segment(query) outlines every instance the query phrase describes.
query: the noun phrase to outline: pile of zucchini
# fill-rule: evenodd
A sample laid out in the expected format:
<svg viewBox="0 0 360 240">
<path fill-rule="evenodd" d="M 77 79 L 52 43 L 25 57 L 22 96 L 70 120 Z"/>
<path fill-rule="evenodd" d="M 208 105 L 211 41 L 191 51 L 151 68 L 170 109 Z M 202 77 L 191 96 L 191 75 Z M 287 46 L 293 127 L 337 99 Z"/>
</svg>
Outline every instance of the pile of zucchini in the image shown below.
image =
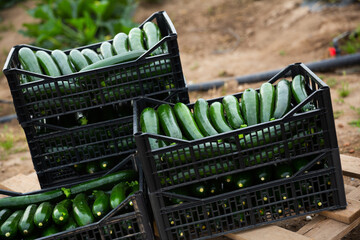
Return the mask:
<svg viewBox="0 0 360 240">
<path fill-rule="evenodd" d="M 135 148 L 135 142 L 132 133 L 132 122 L 119 123 L 113 121 L 106 125 L 102 125 L 92 126 L 92 124 L 128 117 L 132 115 L 131 107 L 131 103 L 121 104 L 123 105 L 113 105 L 90 110 L 86 110 L 72 114 L 66 114 L 56 117 L 39 120 L 40 124 L 35 126 L 36 136 L 40 137 L 38 141 L 43 147 L 41 150 L 47 162 L 51 162 L 51 167 L 55 164 L 61 164 L 69 158 L 74 158 L 78 161 L 85 159 L 97 158 L 100 156 L 104 156 L 101 160 L 80 164 L 74 165 L 75 170 L 80 174 L 90 174 L 110 169 L 119 162 L 119 157 L 107 157 L 107 155 L 123 152 L 130 151 Z M 49 142 L 47 137 L 44 139 L 39 136 L 62 131 L 57 127 L 62 127 L 70 129 L 82 126 L 87 128 L 79 128 L 75 131 L 69 132 L 64 132 L 51 137 Z M 91 144 L 91 143 L 102 141 L 101 144 Z"/>
<path fill-rule="evenodd" d="M 128 36 L 124 33 L 118 33 L 114 38 L 112 44 L 108 42 L 103 42 L 99 49 L 99 53 L 89 48 L 86 48 L 81 51 L 73 48 L 67 56 L 62 50 L 55 50 L 51 52 L 51 55 L 42 50 L 36 51 L 35 53 L 29 48 L 23 47 L 19 50 L 18 55 L 22 69 L 35 73 L 56 77 L 71 74 L 77 72 L 81 72 L 105 67 L 124 62 L 130 61 L 136 59 L 146 52 L 146 50 L 151 48 L 161 40 L 161 34 L 157 25 L 152 22 L 146 22 L 142 29 L 138 28 L 131 29 Z M 21 79 L 22 83 L 30 82 L 39 80 L 39 78 L 27 75 L 26 78 Z M 165 45 L 156 49 L 153 54 L 161 54 L 166 49 Z"/>
<path fill-rule="evenodd" d="M 171 192 L 183 195 L 199 198 L 205 198 L 240 189 L 276 180 L 289 178 L 302 169 L 313 160 L 315 156 L 307 156 L 309 157 L 295 159 L 290 163 L 285 163 L 258 168 L 254 170 L 250 170 L 243 172 L 224 176 L 213 180 L 203 181 L 199 183 L 192 184 L 185 188 L 183 187 L 172 190 Z M 304 172 L 306 173 L 329 167 L 326 161 L 319 161 L 313 166 Z M 316 187 L 311 182 L 307 182 L 298 187 L 305 193 L 310 192 Z M 291 197 L 291 192 L 281 188 L 281 200 L 285 200 Z M 259 197 L 267 203 L 271 196 L 268 192 L 266 196 Z M 172 199 L 171 204 L 179 204 L 183 201 L 179 199 Z M 331 184 L 330 178 L 328 178 L 326 183 L 329 187 Z"/>
<path fill-rule="evenodd" d="M 193 112 L 184 104 L 180 102 L 175 104 L 173 108 L 168 104 L 163 104 L 156 110 L 150 107 L 146 108 L 141 112 L 140 119 L 140 125 L 142 132 L 147 133 L 159 134 L 163 133 L 167 136 L 179 139 L 195 140 L 245 127 L 281 118 L 290 110 L 293 97 L 298 105 L 308 97 L 305 87 L 305 81 L 303 75 L 298 75 L 290 82 L 286 79 L 280 80 L 275 89 L 272 84 L 268 83 L 262 84 L 259 93 L 250 88 L 245 90 L 240 101 L 233 95 L 224 96 L 222 102 L 214 102 L 209 106 L 207 101 L 203 99 L 199 99 L 195 102 Z M 149 139 L 151 149 L 156 149 L 163 146 L 165 142 Z M 308 111 L 314 109 L 314 105 L 309 103 L 302 107 L 302 111 Z"/>
<path fill-rule="evenodd" d="M 93 223 L 99 220 L 125 200 L 126 197 L 132 195 L 139 190 L 139 184 L 137 180 L 137 173 L 132 170 L 122 170 L 122 171 L 100 178 L 76 185 L 66 189 L 64 188 L 36 194 L 4 198 L 0 199 L 0 239 L 33 239 L 73 229 Z M 124 207 L 124 213 L 134 211 L 130 200 L 129 206 Z M 124 228 L 128 227 L 126 221 L 124 221 Z"/>
<path fill-rule="evenodd" d="M 296 75 L 291 82 L 285 79 L 280 80 L 275 87 L 269 83 L 263 83 L 258 92 L 252 89 L 245 90 L 240 101 L 233 95 L 225 96 L 221 102 L 213 102 L 209 107 L 208 102 L 203 99 L 199 99 L 194 103 L 193 112 L 183 103 L 176 103 L 173 108 L 168 104 L 162 104 L 156 109 L 149 107 L 142 111 L 140 117 L 140 126 L 143 133 L 164 134 L 172 138 L 194 140 L 241 128 L 282 118 L 291 108 L 304 101 L 308 96 L 305 87 L 305 80 L 303 75 Z M 198 160 L 211 156 L 221 155 L 235 151 L 239 151 L 234 141 L 239 141 L 242 149 L 251 148 L 276 141 L 277 137 L 281 137 L 282 129 L 277 125 L 242 136 L 237 139 L 233 138 L 193 146 L 193 154 L 188 147 L 181 150 L 162 154 L 160 160 L 170 167 L 188 163 L 189 159 L 194 157 Z M 204 197 L 211 196 L 213 192 L 229 191 L 291 176 L 311 161 L 314 156 L 310 158 L 301 159 L 285 164 L 256 169 L 256 171 L 248 171 L 233 175 L 229 175 L 214 182 L 205 182 L 193 185 L 189 194 L 195 197 Z M 198 167 L 191 168 L 184 172 L 180 172 L 171 177 L 161 179 L 161 185 L 170 185 L 177 184 L 193 179 L 197 173 L 202 177 L 238 169 L 237 163 L 231 160 L 213 165 L 202 165 Z M 250 155 L 243 158 L 245 165 L 250 166 L 263 163 L 267 159 L 272 158 L 274 154 L 283 153 L 285 148 L 281 145 L 272 147 L 255 155 Z M 292 149 L 295 143 L 303 144 L 304 139 L 299 138 L 307 135 L 312 131 L 310 126 L 306 132 L 297 132 L 293 134 L 293 142 L 289 141 L 287 149 Z M 149 137 L 150 149 L 155 149 L 171 144 Z M 311 102 L 302 106 L 301 111 L 309 111 L 315 109 L 315 105 Z M 290 124 L 285 124 L 285 131 L 295 131 L 297 127 L 290 127 Z M 219 183 L 223 184 L 220 188 Z"/>
</svg>

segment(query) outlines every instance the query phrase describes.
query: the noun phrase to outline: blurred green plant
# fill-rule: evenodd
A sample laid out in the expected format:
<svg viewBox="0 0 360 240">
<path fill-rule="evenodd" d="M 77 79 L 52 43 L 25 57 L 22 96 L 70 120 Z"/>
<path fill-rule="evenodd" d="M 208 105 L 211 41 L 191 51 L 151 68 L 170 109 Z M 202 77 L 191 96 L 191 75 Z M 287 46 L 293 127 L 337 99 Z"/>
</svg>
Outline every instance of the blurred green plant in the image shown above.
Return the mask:
<svg viewBox="0 0 360 240">
<path fill-rule="evenodd" d="M 349 122 L 350 125 L 353 126 L 360 128 L 360 107 L 350 106 L 350 108 L 358 114 L 359 118 L 359 119 Z"/>
<path fill-rule="evenodd" d="M 327 85 L 330 87 L 335 87 L 337 85 L 337 81 L 336 78 L 330 78 L 326 80 Z"/>
<path fill-rule="evenodd" d="M 342 99 L 343 98 L 347 97 L 350 93 L 349 84 L 346 82 L 342 82 L 342 86 L 339 90 L 338 88 L 339 95 Z"/>
<path fill-rule="evenodd" d="M 341 50 L 349 54 L 352 54 L 357 52 L 360 51 L 360 24 L 355 31 L 351 33 L 342 46 L 340 46 Z"/>
<path fill-rule="evenodd" d="M 24 24 L 25 30 L 19 31 L 24 35 L 35 39 L 33 44 L 42 47 L 49 49 L 64 49 L 82 46 L 110 39 L 115 35 L 120 32 L 128 33 L 132 27 L 136 26 L 132 19 L 134 13 L 137 5 L 135 0 L 39 0 L 36 7 L 28 11 L 31 16 L 39 20 L 37 23 L 28 23 Z"/>
</svg>

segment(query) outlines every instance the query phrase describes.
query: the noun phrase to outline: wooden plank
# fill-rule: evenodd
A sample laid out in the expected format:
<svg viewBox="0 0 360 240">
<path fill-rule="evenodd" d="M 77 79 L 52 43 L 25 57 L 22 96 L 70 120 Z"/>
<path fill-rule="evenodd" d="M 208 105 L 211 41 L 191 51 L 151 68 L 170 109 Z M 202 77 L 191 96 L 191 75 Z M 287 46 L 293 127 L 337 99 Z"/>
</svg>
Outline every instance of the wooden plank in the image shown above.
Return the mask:
<svg viewBox="0 0 360 240">
<path fill-rule="evenodd" d="M 342 169 L 344 175 L 357 178 L 360 178 L 360 158 L 352 157 L 353 156 L 344 155 L 340 154 Z"/>
<path fill-rule="evenodd" d="M 360 218 L 357 219 L 350 224 L 346 224 L 332 219 L 327 218 L 323 216 L 318 216 L 299 230 L 297 233 L 308 237 L 313 239 L 320 240 L 339 240 L 360 224 Z"/>
<path fill-rule="evenodd" d="M 356 188 L 356 187 L 349 185 L 345 184 L 344 186 L 345 192 L 346 195 L 355 190 Z"/>
<path fill-rule="evenodd" d="M 347 194 L 346 193 L 346 197 L 347 199 L 351 199 L 355 200 L 360 201 L 360 187 L 357 187 L 356 189 Z"/>
<path fill-rule="evenodd" d="M 41 189 L 37 178 L 37 176 L 35 172 L 33 173 L 28 175 L 20 174 L 17 175 L 8 179 L 7 179 L 0 183 L 0 188 L 17 192 L 21 192 L 24 193 L 33 191 Z"/>
<path fill-rule="evenodd" d="M 19 174 L 15 176 L 5 180 L 0 183 L 0 188 L 3 189 L 12 191 L 16 191 L 21 192 L 18 189 L 22 187 L 20 186 L 24 184 L 22 182 L 25 178 L 26 180 L 26 175 L 19 173 L 21 174 Z"/>
<path fill-rule="evenodd" d="M 319 214 L 327 217 L 344 223 L 349 224 L 354 221 L 358 218 L 360 217 L 360 187 L 357 188 L 354 188 L 351 192 L 347 193 L 346 196 L 348 205 L 346 209 L 342 210 L 330 211 L 324 211 Z M 348 185 L 345 185 L 345 189 L 349 187 Z"/>
<path fill-rule="evenodd" d="M 299 234 L 274 225 L 269 225 L 262 227 L 237 233 L 233 234 L 227 234 L 226 237 L 236 240 L 260 240 L 258 239 L 265 240 L 285 240 L 283 239 L 290 240 L 308 240 L 312 238 L 310 238 Z"/>
<path fill-rule="evenodd" d="M 344 223 L 349 224 L 356 220 L 356 219 L 360 217 L 360 202 L 356 200 L 351 199 L 347 199 L 347 204 L 348 204 L 347 208 L 343 210 L 329 211 L 324 211 L 320 213 L 321 215 L 338 221 Z"/>
</svg>

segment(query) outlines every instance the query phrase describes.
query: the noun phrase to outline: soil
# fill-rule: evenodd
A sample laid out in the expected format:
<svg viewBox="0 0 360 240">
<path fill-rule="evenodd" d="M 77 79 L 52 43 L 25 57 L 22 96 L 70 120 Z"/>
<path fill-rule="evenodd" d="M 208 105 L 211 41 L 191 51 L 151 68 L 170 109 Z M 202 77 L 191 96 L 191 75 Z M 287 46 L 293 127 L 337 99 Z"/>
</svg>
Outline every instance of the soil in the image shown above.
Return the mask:
<svg viewBox="0 0 360 240">
<path fill-rule="evenodd" d="M 360 22 L 360 4 L 354 4 L 342 7 L 333 7 L 325 8 L 320 11 L 315 11 L 303 5 L 301 0 L 288 1 L 276 0 L 259 1 L 251 0 L 184 0 L 180 1 L 172 0 L 165 0 L 158 4 L 140 4 L 133 19 L 140 23 L 155 11 L 166 10 L 177 30 L 183 70 L 188 84 L 221 79 L 227 80 L 226 85 L 218 89 L 214 89 L 207 92 L 190 92 L 192 102 L 200 97 L 208 99 L 242 91 L 249 87 L 255 88 L 260 87 L 261 83 L 239 85 L 234 81 L 234 77 L 269 70 L 280 69 L 294 62 L 310 62 L 329 58 L 328 48 L 333 37 L 343 32 L 354 29 Z M 341 153 L 360 157 L 360 128 L 349 125 L 351 121 L 360 120 L 360 114 L 352 108 L 360 108 L 360 72 L 357 68 L 325 73 L 316 73 L 331 86 L 331 94 L 338 142 Z M 16 119 L 6 124 L 0 124 L 0 181 L 20 173 L 27 174 L 34 171 L 24 133 Z M 23 23 L 34 21 L 25 11 L 35 5 L 35 1 L 27 1 L 0 12 L 0 16 L 4 20 L 0 24 L 0 63 L 2 67 L 12 46 L 19 44 L 30 44 L 31 40 L 18 33 Z M 306 223 L 304 216 L 277 224 L 294 232 Z M 13 100 L 5 77 L 0 75 L 0 99 L 7 100 Z M 0 117 L 16 112 L 11 104 L 0 103 Z M 347 240 L 360 238 L 360 226 L 343 238 Z M 345 97 L 340 97 L 340 92 L 344 92 L 348 88 L 350 93 Z M 358 186 L 359 182 L 348 179 L 344 181 Z"/>
</svg>

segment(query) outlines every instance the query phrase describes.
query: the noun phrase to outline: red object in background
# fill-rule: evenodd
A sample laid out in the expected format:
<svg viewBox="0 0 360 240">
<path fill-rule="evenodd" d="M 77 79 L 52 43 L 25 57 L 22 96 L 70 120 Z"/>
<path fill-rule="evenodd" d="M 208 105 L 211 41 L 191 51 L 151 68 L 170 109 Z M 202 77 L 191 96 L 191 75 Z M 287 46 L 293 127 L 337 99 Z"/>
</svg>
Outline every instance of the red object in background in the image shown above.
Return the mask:
<svg viewBox="0 0 360 240">
<path fill-rule="evenodd" d="M 336 56 L 336 49 L 334 47 L 330 47 L 328 48 L 330 55 L 331 56 L 333 57 Z"/>
</svg>

